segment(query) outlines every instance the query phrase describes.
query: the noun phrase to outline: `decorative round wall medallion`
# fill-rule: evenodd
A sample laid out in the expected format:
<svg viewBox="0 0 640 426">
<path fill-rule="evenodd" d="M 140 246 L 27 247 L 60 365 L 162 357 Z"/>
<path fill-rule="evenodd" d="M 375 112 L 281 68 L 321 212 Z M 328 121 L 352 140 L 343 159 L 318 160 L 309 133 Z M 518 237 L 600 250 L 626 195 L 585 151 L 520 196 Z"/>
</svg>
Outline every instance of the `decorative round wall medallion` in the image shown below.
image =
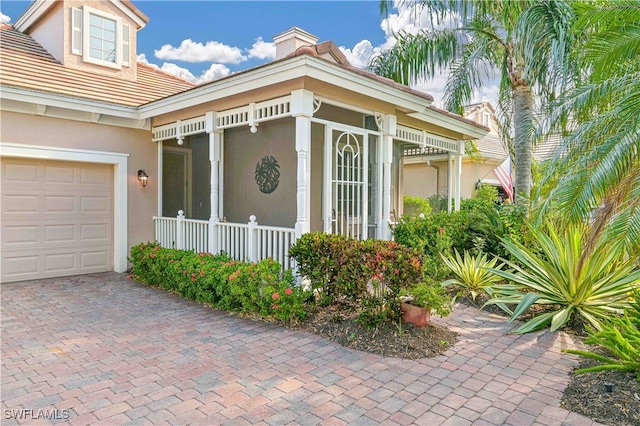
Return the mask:
<svg viewBox="0 0 640 426">
<path fill-rule="evenodd" d="M 269 194 L 275 191 L 278 187 L 280 175 L 279 165 L 276 159 L 272 156 L 266 156 L 256 165 L 255 174 L 256 183 L 262 193 Z"/>
</svg>

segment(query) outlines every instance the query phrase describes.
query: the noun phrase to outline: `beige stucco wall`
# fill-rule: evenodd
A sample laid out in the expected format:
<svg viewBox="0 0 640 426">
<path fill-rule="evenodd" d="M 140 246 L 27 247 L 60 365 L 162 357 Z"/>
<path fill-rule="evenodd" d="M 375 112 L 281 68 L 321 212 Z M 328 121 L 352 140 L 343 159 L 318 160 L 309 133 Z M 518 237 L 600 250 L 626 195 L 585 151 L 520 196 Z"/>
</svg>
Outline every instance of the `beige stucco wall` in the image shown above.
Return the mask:
<svg viewBox="0 0 640 426">
<path fill-rule="evenodd" d="M 403 165 L 403 181 L 404 195 L 427 198 L 438 193 L 442 196 L 447 196 L 447 161 L 432 161 L 430 167 L 424 162 Z M 471 198 L 475 194 L 477 181 L 484 178 L 495 179 L 492 171 L 498 164 L 495 162 L 486 162 L 465 160 L 462 165 L 461 194 L 461 198 Z M 439 188 L 436 192 L 437 175 L 438 176 L 436 167 L 439 168 Z"/>
<path fill-rule="evenodd" d="M 65 24 L 64 13 L 64 9 L 61 2 L 56 2 L 45 19 L 40 20 L 30 31 L 30 35 L 42 45 L 46 50 L 60 62 L 64 62 L 65 48 L 65 43 L 67 39 L 67 31 L 61 31 Z"/>
<path fill-rule="evenodd" d="M 247 127 L 234 128 L 225 130 L 224 137 L 224 207 L 223 214 L 229 222 L 248 223 L 250 215 L 256 215 L 258 224 L 294 228 L 296 220 L 297 155 L 295 148 L 295 119 L 289 118 L 259 124 L 257 133 L 253 134 Z M 256 166 L 264 156 L 273 156 L 279 164 L 280 178 L 278 186 L 271 194 L 261 193 L 255 179 Z"/>
<path fill-rule="evenodd" d="M 157 194 L 158 190 L 157 167 L 157 144 L 151 141 L 151 131 L 139 130 L 37 116 L 3 111 L 0 117 L 0 127 L 2 131 L 0 139 L 3 143 L 23 144 L 129 154 L 127 165 L 128 183 L 127 187 L 128 219 L 128 248 L 141 242 L 151 241 L 155 238 L 152 217 L 157 214 Z M 137 180 L 137 169 L 144 169 L 149 175 L 148 185 L 144 189 Z"/>
</svg>

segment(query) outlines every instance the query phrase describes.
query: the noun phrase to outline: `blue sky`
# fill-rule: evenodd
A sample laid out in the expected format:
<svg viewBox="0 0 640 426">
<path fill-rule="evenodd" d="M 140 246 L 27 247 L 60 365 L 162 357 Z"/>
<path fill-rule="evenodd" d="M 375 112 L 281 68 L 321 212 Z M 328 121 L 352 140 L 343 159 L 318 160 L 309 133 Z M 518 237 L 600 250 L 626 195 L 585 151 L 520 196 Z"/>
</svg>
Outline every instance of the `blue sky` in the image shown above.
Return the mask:
<svg viewBox="0 0 640 426">
<path fill-rule="evenodd" d="M 393 8 L 389 16 L 382 16 L 379 11 L 379 2 L 372 0 L 348 1 L 308 1 L 304 0 L 286 1 L 168 1 L 134 0 L 135 5 L 151 19 L 148 25 L 138 32 L 138 60 L 145 61 L 166 71 L 199 83 L 208 81 L 273 60 L 275 49 L 272 42 L 272 36 L 296 26 L 318 37 L 319 41 L 331 40 L 343 51 L 353 66 L 364 67 L 369 57 L 380 49 L 385 49 L 394 44 L 393 33 L 399 30 L 414 32 L 428 25 L 428 18 L 405 7 Z M 28 7 L 31 1 L 10 1 L 4 0 L 0 3 L 1 21 L 13 23 Z M 438 76 L 433 80 L 420 83 L 414 87 L 434 95 L 438 105 L 445 82 L 445 76 Z M 493 100 L 495 88 L 490 88 L 482 93 L 478 93 L 475 100 Z"/>
</svg>

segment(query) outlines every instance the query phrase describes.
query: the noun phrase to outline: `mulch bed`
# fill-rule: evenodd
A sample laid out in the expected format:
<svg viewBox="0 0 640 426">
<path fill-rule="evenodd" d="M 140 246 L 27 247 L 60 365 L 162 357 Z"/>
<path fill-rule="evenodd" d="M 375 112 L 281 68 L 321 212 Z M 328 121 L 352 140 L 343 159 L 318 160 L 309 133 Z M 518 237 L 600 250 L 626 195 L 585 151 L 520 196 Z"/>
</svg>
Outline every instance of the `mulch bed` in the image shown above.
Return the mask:
<svg viewBox="0 0 640 426">
<path fill-rule="evenodd" d="M 347 304 L 338 304 L 320 308 L 315 308 L 309 312 L 305 321 L 295 326 L 296 329 L 322 336 L 343 346 L 388 357 L 411 359 L 434 357 L 444 352 L 456 343 L 458 334 L 443 327 L 432 323 L 421 329 L 410 324 L 399 324 L 386 322 L 373 329 L 363 327 L 356 322 L 357 312 L 355 308 Z"/>
<path fill-rule="evenodd" d="M 620 371 L 605 371 L 601 372 L 578 374 L 572 372 L 569 385 L 565 390 L 561 404 L 564 408 L 583 415 L 603 424 L 614 426 L 635 426 L 640 425 L 640 383 L 636 379 L 636 374 Z M 597 361 L 582 357 L 578 368 L 585 368 L 597 365 Z M 611 384 L 611 393 L 607 393 L 605 383 Z M 587 349 L 594 351 L 598 350 L 595 346 Z"/>
</svg>

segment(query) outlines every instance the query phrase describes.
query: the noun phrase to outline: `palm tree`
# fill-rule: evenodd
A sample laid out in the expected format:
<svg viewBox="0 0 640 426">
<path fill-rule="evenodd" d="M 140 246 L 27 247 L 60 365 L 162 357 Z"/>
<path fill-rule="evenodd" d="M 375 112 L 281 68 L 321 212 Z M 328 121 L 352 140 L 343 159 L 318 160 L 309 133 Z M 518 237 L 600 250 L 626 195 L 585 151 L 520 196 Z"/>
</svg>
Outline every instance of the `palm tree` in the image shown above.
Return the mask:
<svg viewBox="0 0 640 426">
<path fill-rule="evenodd" d="M 545 214 L 554 209 L 560 211 L 565 222 L 590 221 L 590 241 L 595 241 L 605 232 L 607 238 L 621 240 L 631 256 L 640 256 L 640 4 L 635 0 L 609 0 L 597 2 L 573 3 L 577 19 L 574 31 L 581 35 L 575 49 L 581 54 L 576 58 L 580 69 L 584 70 L 581 84 L 566 92 L 558 103 L 553 103 L 549 114 L 556 131 L 568 122 L 575 123 L 564 140 L 563 153 L 551 164 L 546 179 L 554 181 L 550 192 L 546 193 L 541 212 Z M 587 249 L 583 256 L 589 255 Z"/>
<path fill-rule="evenodd" d="M 413 84 L 422 79 L 432 78 L 436 72 L 446 70 L 450 72 L 445 89 L 444 105 L 446 109 L 461 114 L 464 105 L 470 103 L 473 91 L 488 83 L 492 75 L 498 73 L 500 81 L 498 112 L 504 127 L 503 140 L 514 156 L 516 194 L 521 198 L 529 199 L 531 184 L 532 143 L 535 124 L 535 101 L 551 99 L 567 84 L 570 71 L 568 59 L 572 40 L 571 25 L 574 19 L 573 10 L 565 1 L 518 0 L 415 0 L 405 2 L 430 12 L 434 28 L 422 30 L 415 34 L 401 32 L 396 35 L 397 43 L 390 49 L 373 58 L 369 66 L 372 71 L 405 84 Z M 456 16 L 458 27 L 441 29 L 435 25 L 440 25 Z M 382 13 L 388 12 L 388 1 L 381 1 Z"/>
</svg>

